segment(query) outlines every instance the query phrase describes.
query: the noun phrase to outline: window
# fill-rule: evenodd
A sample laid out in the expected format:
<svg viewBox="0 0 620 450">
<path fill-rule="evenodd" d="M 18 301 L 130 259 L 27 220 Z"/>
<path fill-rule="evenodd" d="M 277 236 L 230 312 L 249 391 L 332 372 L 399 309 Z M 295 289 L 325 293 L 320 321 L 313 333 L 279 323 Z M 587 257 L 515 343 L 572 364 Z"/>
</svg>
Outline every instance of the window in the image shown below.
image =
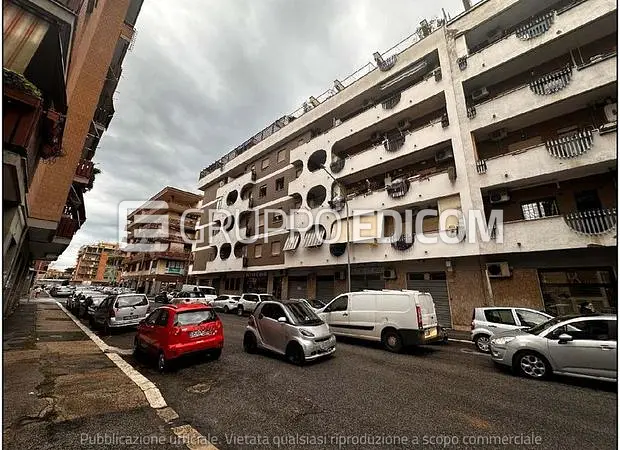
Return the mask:
<svg viewBox="0 0 620 450">
<path fill-rule="evenodd" d="M 155 325 L 156 323 L 157 322 L 162 310 L 158 309 L 150 314 L 146 319 L 146 324 L 151 325 Z"/>
<path fill-rule="evenodd" d="M 548 320 L 550 318 L 540 313 L 522 309 L 516 309 L 515 311 L 518 318 L 521 324 L 521 325 L 525 326 L 532 327 Z"/>
<path fill-rule="evenodd" d="M 516 325 L 516 323 L 511 309 L 491 309 L 489 310 L 485 310 L 485 317 L 488 322 L 504 324 L 509 325 Z"/>
<path fill-rule="evenodd" d="M 264 316 L 277 321 L 281 317 L 286 317 L 284 312 L 281 306 L 276 304 L 265 304 L 260 312 Z"/>
<path fill-rule="evenodd" d="M 576 206 L 578 211 L 583 212 L 585 211 L 601 209 L 602 207 L 598 194 L 597 190 L 587 190 L 575 193 L 575 200 Z"/>
<path fill-rule="evenodd" d="M 254 248 L 254 254 L 255 258 L 260 258 L 262 255 L 262 244 L 256 244 Z"/>
<path fill-rule="evenodd" d="M 181 261 L 172 261 L 168 260 L 170 261 L 166 261 L 166 267 L 169 268 L 179 268 L 179 269 L 183 268 L 184 263 Z"/>
<path fill-rule="evenodd" d="M 331 312 L 346 311 L 348 306 L 348 296 L 341 296 L 336 299 L 326 308 L 326 312 Z"/>
<path fill-rule="evenodd" d="M 261 168 L 264 170 L 268 168 L 270 163 L 269 158 L 266 158 L 262 160 L 261 164 Z"/>
<path fill-rule="evenodd" d="M 603 341 L 612 340 L 615 332 L 615 328 L 612 333 L 611 326 L 615 327 L 617 323 L 616 321 L 603 320 L 579 320 L 559 327 L 551 333 L 550 339 L 557 339 L 562 334 L 567 334 L 573 337 L 574 340 L 588 340 Z"/>
<path fill-rule="evenodd" d="M 271 254 L 272 256 L 276 256 L 280 254 L 281 248 L 281 243 L 280 241 L 276 241 L 271 243 Z"/>
<path fill-rule="evenodd" d="M 283 222 L 283 218 L 282 214 L 276 213 L 273 217 L 273 223 L 276 224 L 281 223 Z"/>
<path fill-rule="evenodd" d="M 267 186 L 265 185 L 263 185 L 259 187 L 259 189 L 258 198 L 262 198 L 266 196 L 267 194 Z"/>
<path fill-rule="evenodd" d="M 280 191 L 284 189 L 284 177 L 280 177 L 275 180 L 275 189 L 276 191 Z"/>
<path fill-rule="evenodd" d="M 138 306 L 144 306 L 149 305 L 145 295 L 133 295 L 131 296 L 126 296 L 118 297 L 117 304 L 117 308 L 129 307 Z"/>
<path fill-rule="evenodd" d="M 286 150 L 284 149 L 282 150 L 280 150 L 277 154 L 277 161 L 278 163 L 282 162 L 286 160 Z"/>
<path fill-rule="evenodd" d="M 239 278 L 227 278 L 225 281 L 225 289 L 228 290 L 239 290 L 240 286 L 240 283 L 241 279 Z M 228 296 L 223 296 L 226 297 Z"/>
<path fill-rule="evenodd" d="M 214 311 L 210 309 L 200 309 L 202 310 L 197 310 L 181 312 L 176 315 L 174 325 L 176 326 L 195 325 L 214 321 L 218 319 Z"/>
<path fill-rule="evenodd" d="M 531 202 L 527 203 L 522 203 L 522 212 L 524 220 L 533 220 L 551 216 L 555 216 L 559 214 L 559 212 L 555 198 L 545 199 Z"/>
<path fill-rule="evenodd" d="M 258 227 L 263 227 L 264 225 L 264 221 L 265 217 L 264 215 L 260 215 L 258 219 Z"/>
<path fill-rule="evenodd" d="M 252 302 L 258 302 L 259 300 L 259 299 L 258 295 L 252 294 L 248 294 L 244 296 L 244 300 L 246 300 Z"/>
<path fill-rule="evenodd" d="M 157 319 L 156 318 L 155 324 L 159 326 L 167 326 L 168 321 L 169 313 L 167 309 L 162 309 L 160 314 Z"/>
</svg>

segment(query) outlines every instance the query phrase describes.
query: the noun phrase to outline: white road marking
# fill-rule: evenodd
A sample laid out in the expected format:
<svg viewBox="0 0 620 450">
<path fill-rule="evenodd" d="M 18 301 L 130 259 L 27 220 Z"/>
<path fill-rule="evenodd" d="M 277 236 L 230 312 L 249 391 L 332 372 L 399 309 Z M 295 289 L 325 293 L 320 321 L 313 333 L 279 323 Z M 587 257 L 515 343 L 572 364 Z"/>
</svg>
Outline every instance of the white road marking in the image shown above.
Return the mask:
<svg viewBox="0 0 620 450">
<path fill-rule="evenodd" d="M 467 349 L 461 349 L 460 351 L 463 353 L 469 354 L 486 357 L 490 357 L 490 354 L 480 352 L 473 350 L 474 351 Z"/>
<path fill-rule="evenodd" d="M 474 344 L 473 342 L 469 340 L 455 339 L 449 338 L 448 340 L 452 342 L 466 343 L 470 344 Z"/>
<path fill-rule="evenodd" d="M 208 440 L 195 429 L 190 425 L 182 425 L 184 426 L 174 427 L 171 429 L 175 435 L 177 435 L 188 448 L 192 450 L 219 450 L 215 446 L 211 444 Z"/>
</svg>

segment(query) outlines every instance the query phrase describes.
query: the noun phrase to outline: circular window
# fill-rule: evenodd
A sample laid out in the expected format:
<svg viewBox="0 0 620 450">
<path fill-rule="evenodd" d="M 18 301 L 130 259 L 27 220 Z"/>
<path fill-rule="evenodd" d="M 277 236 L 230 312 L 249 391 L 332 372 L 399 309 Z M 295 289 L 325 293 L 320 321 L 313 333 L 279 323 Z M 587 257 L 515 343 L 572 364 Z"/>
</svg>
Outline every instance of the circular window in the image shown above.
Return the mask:
<svg viewBox="0 0 620 450">
<path fill-rule="evenodd" d="M 232 247 L 230 243 L 226 243 L 221 246 L 220 251 L 220 259 L 225 260 L 229 258 L 231 254 L 232 248 Z"/>
<path fill-rule="evenodd" d="M 232 230 L 235 224 L 235 218 L 233 215 L 229 215 L 224 219 L 223 226 L 224 230 L 228 232 Z"/>
<path fill-rule="evenodd" d="M 234 204 L 237 200 L 238 196 L 238 192 L 235 190 L 233 191 L 232 191 L 227 195 L 226 202 L 228 206 L 230 206 Z"/>
<path fill-rule="evenodd" d="M 307 198 L 307 203 L 310 208 L 316 208 L 322 205 L 326 199 L 327 194 L 325 186 L 319 185 L 315 186 L 308 191 Z"/>
<path fill-rule="evenodd" d="M 234 255 L 236 258 L 240 258 L 246 255 L 246 245 L 240 242 L 237 242 L 234 247 Z"/>
<path fill-rule="evenodd" d="M 221 231 L 222 223 L 220 220 L 215 220 L 213 224 L 210 228 L 211 228 L 211 235 L 214 236 L 218 234 Z"/>
<path fill-rule="evenodd" d="M 318 150 L 312 154 L 309 158 L 307 165 L 309 171 L 314 172 L 324 167 L 327 158 L 327 154 L 325 150 Z"/>
<path fill-rule="evenodd" d="M 217 247 L 213 246 L 207 248 L 206 257 L 207 262 L 210 262 L 215 260 L 217 256 L 218 252 Z"/>
<path fill-rule="evenodd" d="M 252 183 L 248 183 L 241 189 L 241 193 L 240 195 L 242 200 L 247 200 L 252 192 L 254 186 Z"/>
</svg>

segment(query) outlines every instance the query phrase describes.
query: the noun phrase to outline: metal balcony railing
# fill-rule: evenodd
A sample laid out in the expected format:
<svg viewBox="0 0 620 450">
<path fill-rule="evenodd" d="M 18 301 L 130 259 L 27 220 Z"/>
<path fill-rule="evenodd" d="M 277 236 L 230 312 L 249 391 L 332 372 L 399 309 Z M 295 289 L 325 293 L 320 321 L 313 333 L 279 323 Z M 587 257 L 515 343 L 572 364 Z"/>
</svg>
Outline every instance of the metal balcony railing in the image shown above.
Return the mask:
<svg viewBox="0 0 620 450">
<path fill-rule="evenodd" d="M 530 82 L 529 85 L 530 89 L 537 95 L 550 95 L 563 89 L 570 83 L 572 76 L 572 67 L 568 65 L 566 67 L 550 73 Z"/>
<path fill-rule="evenodd" d="M 517 27 L 515 34 L 520 40 L 530 40 L 543 34 L 549 30 L 554 23 L 555 15 L 555 10 L 533 18 L 529 21 Z"/>
<path fill-rule="evenodd" d="M 404 251 L 409 249 L 413 246 L 414 242 L 414 237 L 411 235 L 406 235 L 404 234 L 399 237 L 392 239 L 391 246 L 395 249 L 400 251 Z"/>
<path fill-rule="evenodd" d="M 588 129 L 584 130 L 580 130 L 570 135 L 560 137 L 556 139 L 552 139 L 545 142 L 546 148 L 550 155 L 555 157 L 564 159 L 577 157 L 582 155 L 588 151 L 592 147 L 593 139 L 593 135 L 592 130 Z"/>
<path fill-rule="evenodd" d="M 589 235 L 597 235 L 606 233 L 616 228 L 617 222 L 617 212 L 616 208 L 611 208 L 607 209 L 599 209 L 569 213 L 564 216 L 565 223 L 574 231 L 580 234 Z"/>
</svg>

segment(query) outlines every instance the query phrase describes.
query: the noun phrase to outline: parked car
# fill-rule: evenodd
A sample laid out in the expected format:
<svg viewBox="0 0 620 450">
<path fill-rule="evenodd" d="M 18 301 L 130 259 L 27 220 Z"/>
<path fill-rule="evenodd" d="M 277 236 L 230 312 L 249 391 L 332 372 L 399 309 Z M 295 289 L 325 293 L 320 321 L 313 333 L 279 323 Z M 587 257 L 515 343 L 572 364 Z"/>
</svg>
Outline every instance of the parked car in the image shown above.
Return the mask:
<svg viewBox="0 0 620 450">
<path fill-rule="evenodd" d="M 331 355 L 335 352 L 336 340 L 326 323 L 310 308 L 306 302 L 299 300 L 275 301 L 268 300 L 260 302 L 249 319 L 244 336 L 243 342 L 244 350 L 250 354 L 260 348 L 283 355 L 292 363 L 302 365 L 308 361 Z"/>
<path fill-rule="evenodd" d="M 472 315 L 471 332 L 471 338 L 475 345 L 478 351 L 488 353 L 490 340 L 494 334 L 502 331 L 513 330 L 521 328 L 528 328 L 549 320 L 552 316 L 546 313 L 531 309 L 526 308 L 508 307 L 483 307 L 479 308 L 475 308 Z"/>
<path fill-rule="evenodd" d="M 306 302 L 310 307 L 316 311 L 322 309 L 327 304 L 317 299 L 297 299 L 295 300 L 300 300 Z"/>
<path fill-rule="evenodd" d="M 156 294 L 154 298 L 154 302 L 166 304 L 170 302 L 172 300 L 173 296 L 172 294 L 167 292 L 168 291 L 162 291 L 157 294 Z"/>
<path fill-rule="evenodd" d="M 181 291 L 186 291 L 184 292 L 198 290 L 204 294 L 208 300 L 214 300 L 217 296 L 216 290 L 213 286 L 195 285 L 184 284 L 181 289 Z"/>
<path fill-rule="evenodd" d="M 496 334 L 491 339 L 490 347 L 492 360 L 499 365 L 510 367 L 515 371 L 529 378 L 542 379 L 554 374 L 613 381 L 617 381 L 617 315 L 593 315 L 556 317 L 525 330 L 517 329 Z"/>
<path fill-rule="evenodd" d="M 239 295 L 219 295 L 213 302 L 212 306 L 216 309 L 221 310 L 225 313 L 228 313 L 234 311 L 236 312 L 238 304 L 240 297 Z"/>
<path fill-rule="evenodd" d="M 318 315 L 327 323 L 334 334 L 381 342 L 386 349 L 393 352 L 400 352 L 405 346 L 428 343 L 441 339 L 440 332 L 437 321 L 434 301 L 431 294 L 412 290 L 383 290 L 379 291 L 365 290 L 365 291 L 346 293 L 335 298 L 327 305 L 318 311 Z"/>
<path fill-rule="evenodd" d="M 101 293 L 97 292 L 97 294 L 87 298 L 86 301 L 86 310 L 85 317 L 89 319 L 93 316 L 96 310 L 101 304 L 105 300 L 106 296 Z"/>
<path fill-rule="evenodd" d="M 224 336 L 222 323 L 212 308 L 201 304 L 182 304 L 178 305 L 166 305 L 158 308 L 149 314 L 147 318 L 140 322 L 134 342 L 134 356 L 144 352 L 158 356 L 158 369 L 163 372 L 169 367 L 170 361 L 185 355 L 198 352 L 208 352 L 216 359 L 220 357 L 224 342 Z"/>
<path fill-rule="evenodd" d="M 140 321 L 146 317 L 149 306 L 149 302 L 145 294 L 121 294 L 119 295 L 111 295 L 105 298 L 90 318 L 91 327 L 95 328 L 101 327 L 106 335 L 113 328 L 125 327 L 138 325 Z"/>
<path fill-rule="evenodd" d="M 69 286 L 54 286 L 50 291 L 50 295 L 53 297 L 67 297 L 71 296 L 74 292 L 74 288 L 73 288 Z"/>
<path fill-rule="evenodd" d="M 238 302 L 237 309 L 237 313 L 240 317 L 245 313 L 252 313 L 255 309 L 258 304 L 263 301 L 275 301 L 276 299 L 270 294 L 245 293 L 241 295 L 241 296 Z"/>
<path fill-rule="evenodd" d="M 191 291 L 183 291 L 179 292 L 171 299 L 169 303 L 173 304 L 194 303 L 201 303 L 205 305 L 210 305 L 213 300 L 201 291 L 197 290 Z"/>
</svg>

